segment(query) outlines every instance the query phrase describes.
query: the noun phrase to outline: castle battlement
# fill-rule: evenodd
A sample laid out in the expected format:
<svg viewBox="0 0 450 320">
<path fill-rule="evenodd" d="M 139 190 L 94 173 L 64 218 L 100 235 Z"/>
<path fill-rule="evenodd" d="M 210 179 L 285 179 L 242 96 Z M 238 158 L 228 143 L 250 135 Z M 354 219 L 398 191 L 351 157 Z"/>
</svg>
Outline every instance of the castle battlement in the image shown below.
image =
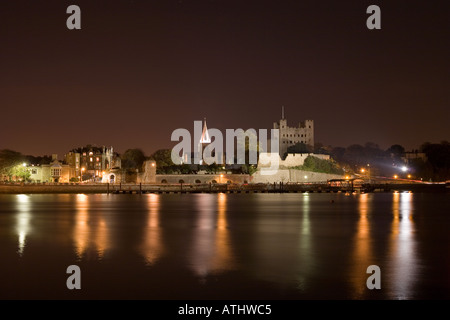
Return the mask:
<svg viewBox="0 0 450 320">
<path fill-rule="evenodd" d="M 282 118 L 278 122 L 274 122 L 273 127 L 275 129 L 279 129 L 279 154 L 282 158 L 287 152 L 288 147 L 303 143 L 307 146 L 314 147 L 314 120 L 306 120 L 299 122 L 298 127 L 292 127 L 288 126 L 287 121 L 284 115 L 284 107 L 282 113 Z"/>
</svg>

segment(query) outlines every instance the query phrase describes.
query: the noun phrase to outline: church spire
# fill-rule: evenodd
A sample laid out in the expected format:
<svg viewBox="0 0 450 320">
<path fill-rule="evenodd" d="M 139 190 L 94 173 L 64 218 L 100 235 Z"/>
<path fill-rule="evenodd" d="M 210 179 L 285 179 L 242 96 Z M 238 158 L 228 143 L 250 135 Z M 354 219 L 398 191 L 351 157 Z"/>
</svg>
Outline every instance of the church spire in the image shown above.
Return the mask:
<svg viewBox="0 0 450 320">
<path fill-rule="evenodd" d="M 206 118 L 204 118 L 204 122 L 203 129 L 200 141 L 200 144 L 207 143 L 211 143 L 211 139 L 210 139 L 206 123 Z"/>
</svg>

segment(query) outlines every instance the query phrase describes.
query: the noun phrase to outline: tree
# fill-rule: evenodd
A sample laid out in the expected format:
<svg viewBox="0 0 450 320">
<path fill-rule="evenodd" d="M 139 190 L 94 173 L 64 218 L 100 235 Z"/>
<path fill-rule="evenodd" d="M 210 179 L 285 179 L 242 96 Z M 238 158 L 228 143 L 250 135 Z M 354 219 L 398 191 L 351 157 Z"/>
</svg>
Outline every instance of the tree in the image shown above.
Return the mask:
<svg viewBox="0 0 450 320">
<path fill-rule="evenodd" d="M 10 179 L 18 173 L 22 172 L 17 170 L 20 165 L 25 161 L 25 157 L 19 152 L 7 149 L 2 149 L 4 150 L 0 150 L 0 174 L 8 176 L 9 178 Z"/>
<path fill-rule="evenodd" d="M 127 149 L 121 157 L 121 165 L 124 170 L 129 171 L 135 171 L 136 169 L 140 170 L 142 167 L 142 165 L 146 158 L 144 153 L 141 149 L 135 148 L 133 149 Z"/>
<path fill-rule="evenodd" d="M 432 176 L 430 177 L 434 180 L 445 180 L 450 179 L 450 143 L 446 141 L 442 141 L 440 144 L 432 143 L 424 143 L 421 147 L 421 151 L 426 154 L 427 162 L 431 168 L 432 172 Z"/>
<path fill-rule="evenodd" d="M 253 175 L 257 170 L 257 166 L 253 165 L 242 165 L 241 170 L 242 173 L 245 174 Z"/>
<path fill-rule="evenodd" d="M 334 174 L 342 174 L 344 173 L 342 169 L 338 167 L 336 163 L 332 160 L 327 160 L 318 158 L 314 156 L 308 156 L 305 160 L 303 166 L 301 166 L 302 171 L 303 170 L 317 172 L 327 173 Z"/>
<path fill-rule="evenodd" d="M 171 157 L 171 149 L 160 149 L 156 151 L 148 158 L 151 160 L 155 160 L 156 162 L 157 173 L 159 174 L 164 173 L 169 174 L 174 172 L 175 170 L 175 165 L 172 160 Z"/>
<path fill-rule="evenodd" d="M 395 144 L 388 148 L 386 151 L 391 154 L 396 158 L 401 158 L 405 152 L 405 148 L 402 146 L 398 144 Z"/>
<path fill-rule="evenodd" d="M 302 143 L 295 143 L 297 144 L 288 147 L 287 149 L 287 153 L 310 153 L 310 150 L 306 144 Z"/>
<path fill-rule="evenodd" d="M 12 168 L 11 172 L 12 176 L 15 176 L 16 178 L 20 178 L 20 180 L 25 181 L 27 181 L 31 175 L 31 174 L 27 169 L 26 167 L 21 164 L 18 164 Z"/>
</svg>

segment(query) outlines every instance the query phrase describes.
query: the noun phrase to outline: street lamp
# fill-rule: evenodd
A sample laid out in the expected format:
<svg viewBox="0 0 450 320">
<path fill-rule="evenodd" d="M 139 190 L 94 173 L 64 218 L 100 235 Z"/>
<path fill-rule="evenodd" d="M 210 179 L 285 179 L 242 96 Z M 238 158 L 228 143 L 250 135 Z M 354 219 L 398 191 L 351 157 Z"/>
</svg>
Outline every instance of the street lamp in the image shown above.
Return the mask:
<svg viewBox="0 0 450 320">
<path fill-rule="evenodd" d="M 82 179 L 83 173 L 85 170 L 85 169 L 83 166 L 81 169 L 80 182 L 84 181 Z"/>
</svg>

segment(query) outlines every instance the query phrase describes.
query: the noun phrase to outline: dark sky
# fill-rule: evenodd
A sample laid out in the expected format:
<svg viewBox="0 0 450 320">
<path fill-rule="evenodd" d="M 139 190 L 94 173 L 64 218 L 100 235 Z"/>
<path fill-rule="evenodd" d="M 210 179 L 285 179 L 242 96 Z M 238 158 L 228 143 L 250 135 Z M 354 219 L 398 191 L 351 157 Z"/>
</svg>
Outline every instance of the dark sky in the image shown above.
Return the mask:
<svg viewBox="0 0 450 320">
<path fill-rule="evenodd" d="M 8 0 L 0 3 L 0 149 L 7 148 L 33 155 L 57 153 L 61 156 L 72 148 L 88 144 L 111 145 L 120 153 L 129 148 L 140 148 L 148 155 L 160 148 L 171 147 L 170 135 L 177 128 L 193 129 L 193 121 L 207 118 L 209 128 L 227 129 L 270 128 L 280 118 L 281 108 L 284 104 L 288 124 L 295 125 L 306 118 L 315 120 L 315 140 L 326 145 L 347 147 L 351 144 L 373 142 L 385 148 L 398 143 L 409 149 L 417 148 L 424 142 L 450 140 L 449 112 L 450 80 L 450 1 L 311 1 L 193 0 L 47 1 Z M 381 7 L 381 30 L 368 30 L 366 7 L 375 3 Z M 73 3 L 81 7 L 81 30 L 68 30 L 66 8 Z"/>
</svg>

